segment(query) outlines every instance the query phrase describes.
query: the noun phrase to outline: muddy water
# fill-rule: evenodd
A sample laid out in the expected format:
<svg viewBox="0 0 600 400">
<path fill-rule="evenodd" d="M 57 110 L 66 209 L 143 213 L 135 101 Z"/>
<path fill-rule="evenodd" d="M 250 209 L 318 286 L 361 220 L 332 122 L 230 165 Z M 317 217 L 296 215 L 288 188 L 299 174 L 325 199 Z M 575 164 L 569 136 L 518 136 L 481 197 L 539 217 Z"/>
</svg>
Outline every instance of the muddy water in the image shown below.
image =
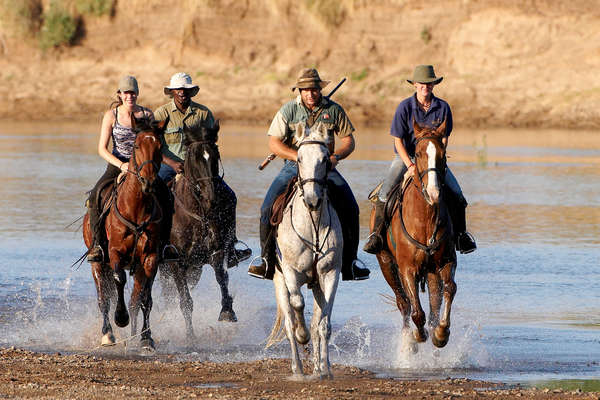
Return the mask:
<svg viewBox="0 0 600 400">
<path fill-rule="evenodd" d="M 539 379 L 591 378 L 600 376 L 600 246 L 600 145 L 594 133 L 519 131 L 454 132 L 449 162 L 470 203 L 467 221 L 480 247 L 473 255 L 460 255 L 456 279 L 458 287 L 452 319 L 452 335 L 448 347 L 435 351 L 429 343 L 422 346 L 417 357 L 400 354 L 400 316 L 382 295 L 391 295 L 373 256 L 360 252 L 359 256 L 372 270 L 372 279 L 358 283 L 341 283 L 334 308 L 332 345 L 334 362 L 358 365 L 395 377 L 462 376 L 506 381 L 531 381 Z M 0 346 L 15 346 L 48 351 L 71 351 L 130 356 L 135 353 L 135 340 L 109 349 L 99 349 L 100 325 L 89 265 L 70 266 L 84 251 L 78 222 L 66 227 L 84 213 L 85 190 L 91 188 L 106 166 L 95 153 L 97 137 L 93 127 L 70 124 L 57 126 L 9 126 L 0 127 Z M 171 354 L 185 359 L 244 360 L 289 354 L 285 343 L 271 350 L 262 349 L 274 318 L 275 302 L 271 283 L 247 277 L 245 265 L 229 271 L 238 324 L 217 323 L 220 304 L 213 272 L 208 267 L 194 295 L 194 318 L 199 339 L 192 344 L 185 341 L 178 307 L 163 299 L 159 281 L 155 287 L 155 306 L 152 317 L 153 333 L 158 345 L 158 356 Z M 263 129 L 231 126 L 221 133 L 220 144 L 227 181 L 238 194 L 238 236 L 258 254 L 258 209 L 267 188 L 282 163 L 277 159 L 261 173 L 255 167 L 267 153 Z M 350 160 L 344 160 L 339 168 L 352 187 L 361 207 L 361 245 L 367 236 L 368 192 L 384 174 L 391 157 L 391 144 L 385 128 L 359 131 L 357 151 Z M 128 329 L 117 330 L 118 340 L 127 340 Z"/>
</svg>

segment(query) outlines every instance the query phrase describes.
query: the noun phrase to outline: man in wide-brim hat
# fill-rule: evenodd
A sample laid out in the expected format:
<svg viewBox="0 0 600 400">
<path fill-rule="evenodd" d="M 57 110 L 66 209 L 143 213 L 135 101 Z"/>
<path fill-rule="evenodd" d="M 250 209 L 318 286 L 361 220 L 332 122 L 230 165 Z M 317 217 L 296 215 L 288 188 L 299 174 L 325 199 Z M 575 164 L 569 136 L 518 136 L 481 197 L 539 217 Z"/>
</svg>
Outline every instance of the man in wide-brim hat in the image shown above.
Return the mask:
<svg viewBox="0 0 600 400">
<path fill-rule="evenodd" d="M 355 129 L 341 106 L 322 95 L 321 90 L 330 83 L 321 79 L 316 68 L 305 68 L 301 72 L 291 91 L 298 89 L 300 95 L 282 106 L 275 116 L 267 133 L 271 152 L 285 160 L 283 167 L 269 188 L 261 208 L 260 228 L 261 256 L 260 265 L 251 265 L 248 270 L 249 275 L 257 277 L 271 279 L 275 270 L 275 262 L 273 228 L 270 223 L 271 209 L 275 200 L 286 188 L 290 180 L 297 175 L 297 144 L 307 132 L 316 130 L 329 139 L 331 170 L 328 175 L 329 187 L 335 192 L 330 198 L 342 225 L 343 241 L 342 280 L 359 280 L 368 279 L 370 270 L 356 266 L 359 235 L 359 208 L 349 185 L 334 167 L 353 152 L 355 144 L 353 134 Z M 335 148 L 335 137 L 340 145 Z"/>
<path fill-rule="evenodd" d="M 434 129 L 445 123 L 446 129 L 443 145 L 447 146 L 448 138 L 452 131 L 453 123 L 451 110 L 447 102 L 433 95 L 433 88 L 442 81 L 444 77 L 436 77 L 433 65 L 419 65 L 414 68 L 413 76 L 406 81 L 415 87 L 414 94 L 400 103 L 395 113 L 390 133 L 394 138 L 395 157 L 393 161 L 375 202 L 375 218 L 374 227 L 363 250 L 376 255 L 384 245 L 383 233 L 385 228 L 384 223 L 385 206 L 390 190 L 403 179 L 406 172 L 413 174 L 415 170 L 414 162 L 416 141 L 413 126 L 413 119 L 421 126 L 425 126 Z M 450 209 L 457 250 L 464 254 L 472 252 L 476 249 L 476 244 L 472 236 L 466 229 L 466 210 L 467 202 L 457 181 L 449 168 L 446 169 L 445 184 L 449 189 L 453 199 L 447 199 L 452 205 Z"/>
<path fill-rule="evenodd" d="M 191 98 L 197 95 L 199 91 L 199 87 L 193 83 L 189 74 L 180 71 L 172 76 L 168 85 L 164 87 L 164 94 L 172 98 L 171 101 L 159 107 L 154 113 L 155 119 L 161 121 L 169 118 L 162 140 L 163 159 L 158 176 L 166 182 L 170 182 L 177 173 L 182 173 L 187 149 L 184 143 L 185 136 L 184 125 L 193 131 L 203 127 L 211 129 L 215 126 L 215 120 L 212 113 L 206 106 L 192 101 Z M 235 249 L 229 253 L 228 267 L 232 267 L 251 256 L 251 249 Z M 230 198 L 234 214 L 233 218 L 235 224 L 235 208 L 238 201 L 234 191 L 222 180 L 224 192 Z"/>
</svg>

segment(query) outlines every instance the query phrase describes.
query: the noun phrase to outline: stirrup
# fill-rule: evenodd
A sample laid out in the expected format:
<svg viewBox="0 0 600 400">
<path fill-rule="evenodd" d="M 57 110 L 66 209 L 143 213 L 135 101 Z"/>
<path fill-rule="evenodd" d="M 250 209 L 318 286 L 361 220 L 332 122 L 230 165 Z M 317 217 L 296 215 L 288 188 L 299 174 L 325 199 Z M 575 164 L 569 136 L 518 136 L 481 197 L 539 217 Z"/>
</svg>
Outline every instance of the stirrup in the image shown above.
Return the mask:
<svg viewBox="0 0 600 400">
<path fill-rule="evenodd" d="M 376 254 L 383 249 L 383 245 L 384 245 L 383 239 L 381 235 L 378 231 L 380 231 L 380 229 L 376 229 L 367 237 L 367 241 L 363 247 L 363 251 L 364 251 L 371 254 Z M 368 247 L 367 246 L 372 237 L 377 238 L 378 242 L 377 244 L 372 244 L 372 246 Z"/>
<path fill-rule="evenodd" d="M 357 281 L 369 279 L 370 274 L 370 270 L 366 267 L 366 264 L 359 259 L 355 259 L 352 263 L 350 269 L 350 273 L 351 275 L 349 281 Z M 365 271 L 365 275 L 359 276 L 361 275 L 355 275 L 355 268 L 361 271 Z M 360 267 L 356 264 L 360 263 L 363 267 Z M 343 278 L 342 276 L 342 280 L 344 280 Z"/>
<path fill-rule="evenodd" d="M 176 247 L 172 244 L 168 244 L 163 247 L 161 254 L 162 261 L 166 262 L 175 261 L 179 259 L 180 258 L 180 254 Z M 170 257 L 168 258 L 164 255 L 168 252 L 165 251 L 168 249 L 173 249 L 173 250 L 176 255 L 175 257 Z"/>
<path fill-rule="evenodd" d="M 248 275 L 260 279 L 266 279 L 266 276 L 269 269 L 269 267 L 267 259 L 261 256 L 255 256 L 251 261 L 249 266 L 248 269 Z M 263 260 L 264 262 L 265 268 L 264 275 L 261 275 L 252 271 L 251 270 L 252 267 L 259 267 L 263 264 L 259 265 L 253 265 L 253 263 L 257 260 Z"/>
<path fill-rule="evenodd" d="M 474 252 L 477 248 L 477 246 L 474 238 L 468 231 L 462 232 L 464 233 L 459 234 L 459 237 L 457 241 L 457 251 L 458 249 L 461 254 L 468 254 Z M 464 250 L 458 245 L 461 237 L 465 237 L 468 238 L 471 242 L 473 247 Z"/>
<path fill-rule="evenodd" d="M 236 239 L 236 240 L 233 246 L 233 251 L 237 259 L 237 263 L 244 261 L 250 258 L 252 252 L 249 246 L 244 242 L 240 240 Z M 235 245 L 239 243 L 240 243 L 245 246 L 245 249 L 237 249 L 236 250 Z M 249 253 L 246 255 L 242 255 L 241 257 L 237 257 L 238 252 L 244 252 L 248 251 L 249 249 Z"/>
</svg>

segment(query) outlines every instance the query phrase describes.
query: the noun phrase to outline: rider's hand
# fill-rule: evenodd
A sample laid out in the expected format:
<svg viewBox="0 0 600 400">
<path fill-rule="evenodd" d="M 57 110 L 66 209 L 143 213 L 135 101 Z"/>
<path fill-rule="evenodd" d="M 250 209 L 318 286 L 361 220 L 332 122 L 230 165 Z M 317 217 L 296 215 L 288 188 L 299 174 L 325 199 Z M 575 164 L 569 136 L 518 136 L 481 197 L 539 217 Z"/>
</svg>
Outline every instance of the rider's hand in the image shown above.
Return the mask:
<svg viewBox="0 0 600 400">
<path fill-rule="evenodd" d="M 122 172 L 124 172 L 128 171 L 128 162 L 125 162 L 121 164 L 119 168 Z"/>
<path fill-rule="evenodd" d="M 333 155 L 330 156 L 331 170 L 332 170 L 339 164 L 338 158 Z"/>
<path fill-rule="evenodd" d="M 179 162 L 175 163 L 174 164 L 173 168 L 179 175 L 179 173 L 183 173 L 183 163 L 177 163 Z"/>
<path fill-rule="evenodd" d="M 414 175 L 416 168 L 414 163 L 410 163 L 412 164 L 408 167 L 408 175 L 410 176 Z"/>
</svg>

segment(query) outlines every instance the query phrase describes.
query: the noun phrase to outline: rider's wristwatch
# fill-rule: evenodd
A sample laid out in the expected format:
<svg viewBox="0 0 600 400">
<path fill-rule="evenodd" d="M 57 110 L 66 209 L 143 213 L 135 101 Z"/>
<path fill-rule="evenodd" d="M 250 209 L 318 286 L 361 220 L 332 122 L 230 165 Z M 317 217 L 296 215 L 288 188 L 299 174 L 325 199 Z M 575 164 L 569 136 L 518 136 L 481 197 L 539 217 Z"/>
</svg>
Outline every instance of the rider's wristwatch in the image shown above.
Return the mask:
<svg viewBox="0 0 600 400">
<path fill-rule="evenodd" d="M 339 154 L 335 154 L 334 152 L 333 157 L 339 162 L 341 160 L 341 156 Z"/>
</svg>

